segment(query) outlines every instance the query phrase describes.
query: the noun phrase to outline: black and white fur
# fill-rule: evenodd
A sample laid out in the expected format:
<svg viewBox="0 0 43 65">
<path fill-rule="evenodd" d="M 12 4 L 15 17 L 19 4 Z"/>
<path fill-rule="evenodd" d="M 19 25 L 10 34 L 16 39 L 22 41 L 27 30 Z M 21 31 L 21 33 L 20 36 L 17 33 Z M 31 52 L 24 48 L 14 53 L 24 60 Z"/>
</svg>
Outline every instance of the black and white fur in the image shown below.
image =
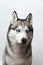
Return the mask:
<svg viewBox="0 0 43 65">
<path fill-rule="evenodd" d="M 15 10 L 12 14 L 12 20 L 10 25 L 8 29 L 7 36 L 7 42 L 3 55 L 3 65 L 31 65 L 32 63 L 32 49 L 31 44 L 33 36 L 33 32 L 32 21 L 32 14 L 31 13 L 25 18 L 27 19 L 19 19 Z"/>
</svg>

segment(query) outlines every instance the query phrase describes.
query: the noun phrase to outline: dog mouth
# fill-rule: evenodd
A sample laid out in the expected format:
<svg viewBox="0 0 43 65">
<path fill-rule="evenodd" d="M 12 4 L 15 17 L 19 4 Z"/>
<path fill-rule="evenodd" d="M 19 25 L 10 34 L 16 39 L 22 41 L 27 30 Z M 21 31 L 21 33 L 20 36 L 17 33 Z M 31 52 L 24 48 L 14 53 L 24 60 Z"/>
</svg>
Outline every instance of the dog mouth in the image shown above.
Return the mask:
<svg viewBox="0 0 43 65">
<path fill-rule="evenodd" d="M 23 42 L 20 44 L 25 45 L 26 45 L 27 42 Z"/>
<path fill-rule="evenodd" d="M 27 42 L 20 42 L 22 43 L 17 43 L 17 45 L 19 45 L 23 46 L 27 44 Z"/>
</svg>

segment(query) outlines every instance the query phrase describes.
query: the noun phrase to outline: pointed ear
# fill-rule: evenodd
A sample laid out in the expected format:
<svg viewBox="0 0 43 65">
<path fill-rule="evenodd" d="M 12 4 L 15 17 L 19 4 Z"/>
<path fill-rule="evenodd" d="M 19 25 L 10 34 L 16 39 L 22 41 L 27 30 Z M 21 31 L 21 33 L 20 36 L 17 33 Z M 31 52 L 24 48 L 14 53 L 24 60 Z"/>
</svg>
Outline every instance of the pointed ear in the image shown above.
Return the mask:
<svg viewBox="0 0 43 65">
<path fill-rule="evenodd" d="M 32 14 L 31 13 L 26 17 L 26 21 L 31 25 L 32 25 Z"/>
<path fill-rule="evenodd" d="M 15 22 L 16 21 L 18 17 L 16 12 L 15 10 L 12 14 L 12 21 Z"/>
</svg>

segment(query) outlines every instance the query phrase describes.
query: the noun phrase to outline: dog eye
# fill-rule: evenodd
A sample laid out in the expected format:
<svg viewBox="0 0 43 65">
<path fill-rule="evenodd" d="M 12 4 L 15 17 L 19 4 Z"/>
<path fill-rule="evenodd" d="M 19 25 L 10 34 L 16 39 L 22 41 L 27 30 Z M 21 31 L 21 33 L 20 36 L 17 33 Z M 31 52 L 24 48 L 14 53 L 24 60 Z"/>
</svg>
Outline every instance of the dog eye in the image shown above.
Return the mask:
<svg viewBox="0 0 43 65">
<path fill-rule="evenodd" d="M 20 32 L 20 30 L 18 29 L 15 30 L 18 32 Z"/>
<path fill-rule="evenodd" d="M 26 33 L 30 32 L 28 31 L 30 30 L 26 30 Z"/>
</svg>

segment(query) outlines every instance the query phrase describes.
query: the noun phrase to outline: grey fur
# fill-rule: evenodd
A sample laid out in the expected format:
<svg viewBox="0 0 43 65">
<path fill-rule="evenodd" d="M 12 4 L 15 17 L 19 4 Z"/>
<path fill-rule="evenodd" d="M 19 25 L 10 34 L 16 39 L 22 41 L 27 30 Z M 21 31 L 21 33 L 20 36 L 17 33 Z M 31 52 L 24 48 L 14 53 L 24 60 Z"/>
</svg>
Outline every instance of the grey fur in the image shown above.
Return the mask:
<svg viewBox="0 0 43 65">
<path fill-rule="evenodd" d="M 12 15 L 14 16 L 13 18 L 15 18 L 16 17 L 15 21 L 16 20 L 16 22 L 14 21 L 14 19 L 13 19 L 13 24 L 10 24 L 9 28 L 8 28 L 8 32 L 7 32 L 7 44 L 5 48 L 4 53 L 3 53 L 3 65 L 31 65 L 32 64 L 32 46 L 31 47 L 32 37 L 33 37 L 33 28 L 32 25 L 30 25 L 31 17 L 32 17 L 32 14 L 29 14 L 26 19 L 19 19 L 16 12 L 14 11 Z M 28 41 L 28 45 L 23 45 L 22 43 L 20 46 L 19 44 L 14 44 L 14 46 L 12 46 L 11 40 L 9 39 L 9 32 L 10 32 L 10 30 L 15 30 L 19 25 L 22 25 L 22 27 L 25 27 L 25 24 L 29 28 L 30 31 L 29 33 L 27 33 L 28 40 L 30 39 L 30 41 Z M 13 15 L 15 13 L 15 15 Z M 28 19 L 28 20 L 27 19 Z M 15 24 L 16 23 L 16 24 Z"/>
</svg>

